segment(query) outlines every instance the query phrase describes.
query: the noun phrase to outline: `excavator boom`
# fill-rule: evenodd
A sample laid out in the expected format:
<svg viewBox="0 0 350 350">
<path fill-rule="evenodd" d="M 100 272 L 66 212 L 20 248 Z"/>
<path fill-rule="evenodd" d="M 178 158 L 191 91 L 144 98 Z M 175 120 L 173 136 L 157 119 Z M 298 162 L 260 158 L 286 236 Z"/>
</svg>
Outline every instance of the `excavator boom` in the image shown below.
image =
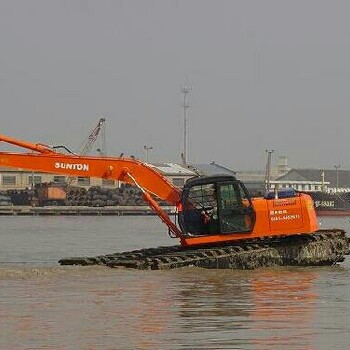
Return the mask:
<svg viewBox="0 0 350 350">
<path fill-rule="evenodd" d="M 20 168 L 49 173 L 60 174 L 70 176 L 93 177 L 118 180 L 130 184 L 135 184 L 128 174 L 134 176 L 140 186 L 148 192 L 153 194 L 166 201 L 175 205 L 179 204 L 181 197 L 181 191 L 151 166 L 147 164 L 131 158 L 96 157 L 92 156 L 81 156 L 69 154 L 64 154 L 56 151 L 48 146 L 22 141 L 2 135 L 0 135 L 0 141 L 1 141 L 38 152 L 39 153 L 22 153 L 0 152 L 0 166 Z"/>
<path fill-rule="evenodd" d="M 31 150 L 38 153 L 22 153 L 0 152 L 0 166 L 18 168 L 70 176 L 104 178 L 116 180 L 138 186 L 142 191 L 145 199 L 153 210 L 157 211 L 156 212 L 175 237 L 181 237 L 181 232 L 159 205 L 152 195 L 156 196 L 163 200 L 176 206 L 179 205 L 181 198 L 181 191 L 151 166 L 136 159 L 105 157 L 80 156 L 76 155 L 59 153 L 52 148 L 41 144 L 36 144 L 11 138 L 4 135 L 0 135 L 0 141 Z"/>
<path fill-rule="evenodd" d="M 160 198 L 175 205 L 179 202 L 181 197 L 180 190 L 167 181 L 160 173 L 150 166 L 134 159 L 110 158 L 105 157 L 103 158 L 88 156 L 75 156 L 58 153 L 51 153 L 39 154 L 25 153 L 21 154 L 5 152 L 0 152 L 0 166 L 19 168 L 38 171 L 55 174 L 59 174 L 71 176 L 104 178 L 117 180 L 134 185 L 134 181 L 126 174 L 132 174 L 137 180 L 138 184 L 148 192 L 156 195 Z"/>
<path fill-rule="evenodd" d="M 24 141 L 9 137 L 5 135 L 0 135 L 0 141 L 11 144 L 17 146 L 34 151 L 38 152 L 39 153 L 54 153 L 54 150 L 50 146 L 38 143 L 36 144 L 25 141 Z"/>
</svg>

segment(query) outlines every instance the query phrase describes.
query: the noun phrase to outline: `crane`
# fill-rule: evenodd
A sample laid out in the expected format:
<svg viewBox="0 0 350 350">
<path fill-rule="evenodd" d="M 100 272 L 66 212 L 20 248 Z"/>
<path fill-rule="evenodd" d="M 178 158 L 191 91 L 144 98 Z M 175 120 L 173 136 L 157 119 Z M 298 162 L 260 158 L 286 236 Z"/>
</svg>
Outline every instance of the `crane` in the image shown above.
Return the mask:
<svg viewBox="0 0 350 350">
<path fill-rule="evenodd" d="M 90 152 L 92 147 L 95 143 L 97 140 L 100 133 L 103 132 L 103 138 L 105 137 L 103 128 L 105 124 L 106 119 L 102 116 L 97 124 L 91 131 L 81 146 L 79 154 L 82 155 L 86 155 Z M 68 188 L 71 187 L 74 181 L 75 177 L 73 176 L 68 176 L 66 180 L 67 186 Z M 103 147 L 102 150 L 102 155 L 105 155 L 105 147 Z"/>
<path fill-rule="evenodd" d="M 105 120 L 106 121 L 104 117 L 101 117 L 97 125 L 92 129 L 88 136 L 83 143 L 83 144 L 79 153 L 81 155 L 87 155 L 98 138 L 100 132 L 104 132 L 103 128 L 105 124 Z M 102 149 L 102 154 L 104 155 L 105 151 L 104 146 Z"/>
</svg>

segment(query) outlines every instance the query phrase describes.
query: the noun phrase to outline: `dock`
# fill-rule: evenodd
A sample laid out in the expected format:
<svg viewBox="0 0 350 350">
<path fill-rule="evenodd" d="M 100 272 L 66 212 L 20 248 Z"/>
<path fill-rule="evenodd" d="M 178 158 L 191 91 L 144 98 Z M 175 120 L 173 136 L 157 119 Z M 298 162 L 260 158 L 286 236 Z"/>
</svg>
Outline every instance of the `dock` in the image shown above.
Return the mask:
<svg viewBox="0 0 350 350">
<path fill-rule="evenodd" d="M 146 206 L 111 206 L 99 207 L 77 206 L 47 206 L 43 207 L 23 206 L 0 206 L 0 215 L 12 215 L 27 216 L 50 215 L 56 215 L 77 216 L 82 215 L 89 216 L 87 215 L 122 216 L 126 216 L 157 215 L 152 209 Z M 162 206 L 163 210 L 170 215 L 175 213 L 175 207 L 171 206 Z"/>
</svg>

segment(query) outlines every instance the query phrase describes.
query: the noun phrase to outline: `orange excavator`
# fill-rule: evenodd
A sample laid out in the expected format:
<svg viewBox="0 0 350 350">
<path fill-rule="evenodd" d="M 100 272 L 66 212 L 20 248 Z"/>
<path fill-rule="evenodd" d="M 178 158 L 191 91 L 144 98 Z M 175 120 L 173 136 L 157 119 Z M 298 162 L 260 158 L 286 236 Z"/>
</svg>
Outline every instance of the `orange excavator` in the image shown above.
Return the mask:
<svg viewBox="0 0 350 350">
<path fill-rule="evenodd" d="M 14 145 L 32 151 L 24 153 L 0 152 L 0 166 L 20 168 L 36 171 L 73 176 L 92 177 L 117 180 L 137 186 L 142 192 L 145 200 L 167 226 L 172 236 L 178 238 L 182 246 L 193 246 L 212 245 L 240 240 L 255 239 L 263 237 L 275 237 L 299 234 L 312 234 L 318 230 L 318 225 L 312 199 L 306 194 L 289 191 L 278 197 L 277 193 L 261 198 L 252 198 L 243 183 L 232 176 L 210 176 L 196 177 L 188 180 L 183 189 L 176 187 L 163 176 L 151 165 L 132 158 L 81 156 L 70 153 L 59 152 L 58 148 L 38 143 L 31 143 L 0 135 L 0 141 Z M 157 197 L 177 207 L 178 223 L 173 221 L 157 202 Z"/>
<path fill-rule="evenodd" d="M 142 192 L 145 200 L 167 226 L 171 236 L 179 239 L 181 244 L 171 247 L 146 248 L 136 251 L 117 253 L 94 257 L 81 257 L 65 258 L 58 261 L 62 265 L 91 265 L 100 264 L 112 267 L 147 269 L 169 269 L 190 266 L 210 268 L 231 268 L 248 269 L 280 265 L 295 265 L 299 266 L 320 265 L 331 265 L 344 260 L 349 253 L 349 239 L 343 229 L 325 229 L 319 230 L 312 199 L 309 195 L 292 191 L 269 193 L 264 197 L 252 198 L 243 183 L 232 176 L 202 176 L 189 179 L 181 190 L 170 182 L 152 165 L 130 158 L 114 157 L 78 156 L 63 146 L 50 146 L 38 143 L 31 143 L 0 135 L 0 141 L 24 148 L 31 152 L 0 152 L 0 167 L 11 167 L 70 176 L 92 177 L 117 180 L 137 186 Z M 177 212 L 174 222 L 158 203 L 157 198 L 176 206 Z M 65 148 L 66 152 L 58 152 L 59 147 Z"/>
</svg>

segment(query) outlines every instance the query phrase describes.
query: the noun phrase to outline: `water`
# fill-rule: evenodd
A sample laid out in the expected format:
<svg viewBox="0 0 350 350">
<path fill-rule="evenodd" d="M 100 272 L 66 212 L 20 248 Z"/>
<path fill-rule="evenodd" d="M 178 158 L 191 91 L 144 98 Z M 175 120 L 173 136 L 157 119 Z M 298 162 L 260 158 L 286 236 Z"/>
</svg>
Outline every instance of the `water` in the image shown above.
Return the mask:
<svg viewBox="0 0 350 350">
<path fill-rule="evenodd" d="M 190 268 L 167 271 L 141 271 L 100 267 L 61 267 L 56 263 L 62 257 L 88 255 L 92 256 L 126 250 L 163 245 L 172 245 L 177 242 L 168 238 L 162 223 L 155 217 L 1 217 L 0 274 L 0 349 L 22 350 L 119 349 L 328 349 L 348 349 L 350 341 L 350 256 L 345 262 L 333 267 L 303 268 L 274 268 L 251 271 L 219 270 L 209 270 Z M 350 232 L 350 218 L 334 219 L 322 219 L 321 227 L 336 227 L 343 228 Z"/>
</svg>

